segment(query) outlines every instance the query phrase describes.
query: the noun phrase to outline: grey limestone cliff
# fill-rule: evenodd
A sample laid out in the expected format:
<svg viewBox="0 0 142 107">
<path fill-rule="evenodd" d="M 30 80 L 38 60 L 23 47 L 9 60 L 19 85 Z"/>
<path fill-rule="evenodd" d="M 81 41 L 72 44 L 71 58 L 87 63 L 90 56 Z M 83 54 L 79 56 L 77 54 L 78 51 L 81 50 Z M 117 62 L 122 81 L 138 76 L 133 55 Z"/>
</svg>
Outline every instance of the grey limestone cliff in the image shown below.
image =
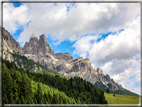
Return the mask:
<svg viewBox="0 0 142 107">
<path fill-rule="evenodd" d="M 10 47 L 10 49 L 16 52 L 19 52 L 21 55 L 23 53 L 22 48 L 21 48 L 19 43 L 12 37 L 8 31 L 3 28 L 2 29 L 2 33 L 3 33 L 2 37 L 5 42 L 7 43 L 8 47 Z"/>
</svg>

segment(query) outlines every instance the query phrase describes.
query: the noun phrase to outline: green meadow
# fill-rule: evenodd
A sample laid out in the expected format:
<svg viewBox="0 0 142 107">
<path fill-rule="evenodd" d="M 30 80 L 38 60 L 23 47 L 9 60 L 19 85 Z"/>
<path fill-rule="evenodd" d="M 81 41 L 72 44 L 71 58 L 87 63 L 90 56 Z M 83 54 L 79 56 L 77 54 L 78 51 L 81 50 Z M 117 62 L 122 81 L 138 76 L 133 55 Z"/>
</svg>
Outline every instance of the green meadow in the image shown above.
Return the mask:
<svg viewBox="0 0 142 107">
<path fill-rule="evenodd" d="M 106 101 L 107 99 L 108 104 L 139 104 L 139 97 L 130 96 L 126 95 L 121 95 L 115 94 L 115 98 L 113 95 L 114 94 L 110 94 L 104 93 L 105 95 Z"/>
</svg>

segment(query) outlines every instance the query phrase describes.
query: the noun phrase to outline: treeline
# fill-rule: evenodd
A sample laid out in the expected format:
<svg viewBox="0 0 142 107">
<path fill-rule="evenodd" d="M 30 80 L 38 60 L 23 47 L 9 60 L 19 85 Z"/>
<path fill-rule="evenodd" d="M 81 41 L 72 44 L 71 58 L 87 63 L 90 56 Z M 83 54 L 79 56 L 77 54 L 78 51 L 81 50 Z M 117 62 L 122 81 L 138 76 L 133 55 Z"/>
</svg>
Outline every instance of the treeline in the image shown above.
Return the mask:
<svg viewBox="0 0 142 107">
<path fill-rule="evenodd" d="M 20 69 L 12 62 L 10 63 L 9 61 L 3 60 L 3 66 L 2 64 L 3 70 L 3 80 L 2 78 L 3 86 L 3 104 L 13 104 L 17 103 L 22 104 L 28 103 L 29 104 L 42 104 L 40 103 L 47 104 L 76 104 L 74 103 L 83 104 L 107 104 L 107 101 L 105 100 L 104 91 L 103 91 L 96 87 L 92 84 L 91 83 L 86 81 L 79 77 L 70 78 L 69 80 L 62 78 L 57 75 L 55 76 L 51 76 L 46 74 L 34 73 L 27 70 Z M 34 92 L 32 91 L 31 80 L 35 81 L 39 83 L 45 84 L 49 86 L 57 89 L 60 91 L 64 92 L 68 97 L 65 97 L 65 95 L 61 95 L 60 93 L 56 94 L 50 93 L 50 91 L 47 92 L 49 93 L 43 93 L 40 84 L 38 86 L 37 90 Z"/>
<path fill-rule="evenodd" d="M 2 86 L 3 84 L 2 90 L 3 88 L 2 99 L 2 103 L 5 104 L 73 104 L 80 103 L 80 101 L 79 99 L 76 103 L 75 100 L 72 98 L 70 98 L 67 96 L 62 92 L 53 92 L 56 90 L 48 91 L 51 89 L 48 89 L 47 93 L 43 93 L 42 90 L 41 84 L 38 82 L 37 88 L 35 92 L 33 91 L 32 87 L 31 80 L 24 71 L 23 69 L 18 69 L 16 65 L 12 62 L 13 63 L 8 62 L 10 61 L 4 60 L 2 62 L 2 67 L 3 71 L 2 76 L 3 76 L 2 81 Z"/>
</svg>

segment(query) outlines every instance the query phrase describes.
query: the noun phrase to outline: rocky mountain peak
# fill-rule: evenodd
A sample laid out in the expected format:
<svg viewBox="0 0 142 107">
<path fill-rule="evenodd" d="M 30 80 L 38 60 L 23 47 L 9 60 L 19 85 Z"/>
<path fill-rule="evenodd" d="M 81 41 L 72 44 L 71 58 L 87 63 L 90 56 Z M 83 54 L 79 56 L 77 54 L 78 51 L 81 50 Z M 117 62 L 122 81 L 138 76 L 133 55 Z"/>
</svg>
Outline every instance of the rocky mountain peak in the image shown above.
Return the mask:
<svg viewBox="0 0 142 107">
<path fill-rule="evenodd" d="M 89 58 L 85 58 L 84 60 L 88 62 L 89 64 L 90 62 Z"/>
<path fill-rule="evenodd" d="M 32 33 L 31 38 L 34 37 L 32 38 L 36 37 L 34 34 L 34 33 Z"/>
<path fill-rule="evenodd" d="M 20 54 L 24 53 L 22 52 L 22 48 L 21 48 L 19 43 L 11 36 L 9 32 L 2 27 L 3 33 L 3 40 L 5 40 L 7 44 L 10 48 L 12 50 L 16 52 L 19 52 Z"/>
<path fill-rule="evenodd" d="M 110 79 L 110 77 L 107 73 L 106 76 L 106 77 Z"/>
<path fill-rule="evenodd" d="M 103 72 L 101 68 L 97 68 L 98 75 L 99 74 L 103 74 Z"/>
<path fill-rule="evenodd" d="M 105 78 L 106 76 L 106 81 L 110 83 L 111 81 L 110 77 L 107 73 L 106 75 Z"/>
<path fill-rule="evenodd" d="M 69 61 L 74 58 L 68 53 L 56 53 L 55 56 L 55 58 L 60 59 L 67 61 Z"/>
<path fill-rule="evenodd" d="M 46 38 L 44 34 L 43 33 L 40 37 L 40 40 L 46 43 L 47 43 L 47 42 Z"/>
<path fill-rule="evenodd" d="M 30 39 L 29 43 L 32 44 L 37 44 L 38 40 L 38 38 L 33 34 L 35 33 L 33 33 L 30 38 Z"/>
<path fill-rule="evenodd" d="M 50 47 L 48 43 L 47 42 L 46 38 L 44 34 L 40 35 L 39 43 L 41 47 L 42 45 L 42 48 L 49 47 Z"/>
</svg>

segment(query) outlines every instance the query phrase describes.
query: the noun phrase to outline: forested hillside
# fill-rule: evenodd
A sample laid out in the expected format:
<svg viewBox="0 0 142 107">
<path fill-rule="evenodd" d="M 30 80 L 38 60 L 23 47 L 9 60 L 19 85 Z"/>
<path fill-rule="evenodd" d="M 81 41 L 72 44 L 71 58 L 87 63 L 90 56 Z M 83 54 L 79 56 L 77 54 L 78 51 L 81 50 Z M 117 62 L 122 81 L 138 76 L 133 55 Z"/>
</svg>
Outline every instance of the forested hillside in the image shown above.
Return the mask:
<svg viewBox="0 0 142 107">
<path fill-rule="evenodd" d="M 3 72 L 3 76 L 2 80 L 3 86 L 3 104 L 10 104 L 8 103 L 15 104 L 77 104 L 107 104 L 107 100 L 106 102 L 104 95 L 104 92 L 99 89 L 89 82 L 86 81 L 81 78 L 77 77 L 71 78 L 67 80 L 66 78 L 61 78 L 60 76 L 56 75 L 57 76 L 53 76 L 46 74 L 36 73 L 28 71 L 29 70 L 20 69 L 12 62 L 6 61 L 8 60 L 3 60 L 2 64 Z"/>
</svg>

